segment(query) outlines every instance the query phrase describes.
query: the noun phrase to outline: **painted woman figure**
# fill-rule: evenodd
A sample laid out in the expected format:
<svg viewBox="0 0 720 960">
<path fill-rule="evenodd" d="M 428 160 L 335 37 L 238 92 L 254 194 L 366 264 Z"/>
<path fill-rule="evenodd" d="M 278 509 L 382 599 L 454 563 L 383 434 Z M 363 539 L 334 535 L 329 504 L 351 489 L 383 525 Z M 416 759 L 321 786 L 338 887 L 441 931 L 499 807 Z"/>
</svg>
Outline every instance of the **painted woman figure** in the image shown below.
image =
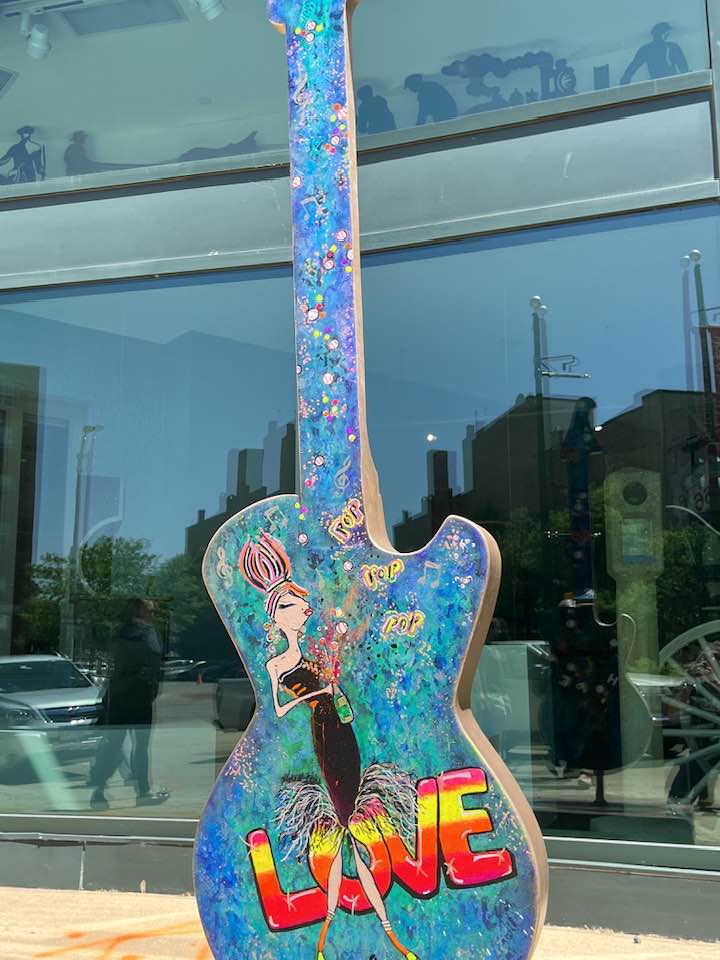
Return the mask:
<svg viewBox="0 0 720 960">
<path fill-rule="evenodd" d="M 263 532 L 257 542 L 246 541 L 237 560 L 240 572 L 252 586 L 266 594 L 265 607 L 270 623 L 278 627 L 287 641 L 286 649 L 266 662 L 276 714 L 281 718 L 302 703 L 309 708 L 314 751 L 319 765 L 322 779 L 302 778 L 285 780 L 278 799 L 275 822 L 288 855 L 308 851 L 311 842 L 337 836 L 337 850 L 329 871 L 327 913 L 319 937 L 316 960 L 322 960 L 328 929 L 338 906 L 342 876 L 342 841 L 347 838 L 354 857 L 359 882 L 394 947 L 409 960 L 417 960 L 414 954 L 399 941 L 390 924 L 382 897 L 371 872 L 362 857 L 358 843 L 349 831 L 349 825 L 383 817 L 406 839 L 415 835 L 416 793 L 411 776 L 393 764 L 371 763 L 362 773 L 359 747 L 352 727 L 353 713 L 339 686 L 326 682 L 319 664 L 303 656 L 301 649 L 305 625 L 313 612 L 307 601 L 308 592 L 293 582 L 290 560 L 281 544 Z M 292 697 L 282 703 L 281 690 Z"/>
</svg>

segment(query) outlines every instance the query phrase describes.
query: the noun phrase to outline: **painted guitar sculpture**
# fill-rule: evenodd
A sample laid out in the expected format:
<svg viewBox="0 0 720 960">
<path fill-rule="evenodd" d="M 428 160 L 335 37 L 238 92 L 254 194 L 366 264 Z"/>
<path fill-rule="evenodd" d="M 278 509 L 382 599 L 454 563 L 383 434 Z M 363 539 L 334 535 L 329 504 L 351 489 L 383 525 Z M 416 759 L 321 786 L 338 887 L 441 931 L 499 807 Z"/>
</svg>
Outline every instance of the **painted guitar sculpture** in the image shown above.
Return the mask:
<svg viewBox="0 0 720 960">
<path fill-rule="evenodd" d="M 450 516 L 425 550 L 398 556 L 388 542 L 365 423 L 354 120 L 346 0 L 270 0 L 270 18 L 285 34 L 289 68 L 290 138 L 301 495 L 275 497 L 245 509 L 223 525 L 209 544 L 203 570 L 206 586 L 255 686 L 257 713 L 214 786 L 200 823 L 195 854 L 196 893 L 202 919 L 215 960 L 361 960 L 402 955 L 410 960 L 451 957 L 523 960 L 532 954 L 545 916 L 547 867 L 542 839 L 531 810 L 509 772 L 483 737 L 469 710 L 470 687 L 497 592 L 500 561 L 490 536 L 467 520 Z"/>
</svg>

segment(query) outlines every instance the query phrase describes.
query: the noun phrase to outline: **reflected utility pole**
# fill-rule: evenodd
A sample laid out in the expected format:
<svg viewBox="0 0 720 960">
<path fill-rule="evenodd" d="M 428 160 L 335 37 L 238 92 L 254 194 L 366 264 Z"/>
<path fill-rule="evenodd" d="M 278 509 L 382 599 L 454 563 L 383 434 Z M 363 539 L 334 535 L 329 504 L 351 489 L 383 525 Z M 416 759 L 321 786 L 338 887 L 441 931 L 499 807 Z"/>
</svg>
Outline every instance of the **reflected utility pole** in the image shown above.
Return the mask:
<svg viewBox="0 0 720 960">
<path fill-rule="evenodd" d="M 533 350 L 533 366 L 535 401 L 539 518 L 540 520 L 543 569 L 546 583 L 552 576 L 552 571 L 550 551 L 549 494 L 548 488 L 544 392 L 545 379 L 553 378 L 574 379 L 591 379 L 590 373 L 578 373 L 573 371 L 579 360 L 574 354 L 546 355 L 546 332 L 544 324 L 547 308 L 542 297 L 536 295 L 529 300 L 532 316 Z M 561 369 L 554 368 L 559 364 Z"/>
<path fill-rule="evenodd" d="M 718 385 L 713 382 L 714 352 L 712 357 L 710 350 L 710 335 L 711 325 L 708 320 L 708 309 L 706 305 L 701 263 L 702 255 L 701 250 L 695 249 L 683 260 L 687 264 L 692 262 L 698 315 L 698 331 L 700 339 L 702 378 L 704 434 L 700 446 L 704 448 L 708 489 L 708 502 L 707 507 L 711 523 L 716 527 L 720 521 L 720 458 L 718 448 L 718 437 L 716 408 L 717 402 L 716 389 Z M 714 307 L 710 310 L 717 312 L 718 308 Z"/>
</svg>

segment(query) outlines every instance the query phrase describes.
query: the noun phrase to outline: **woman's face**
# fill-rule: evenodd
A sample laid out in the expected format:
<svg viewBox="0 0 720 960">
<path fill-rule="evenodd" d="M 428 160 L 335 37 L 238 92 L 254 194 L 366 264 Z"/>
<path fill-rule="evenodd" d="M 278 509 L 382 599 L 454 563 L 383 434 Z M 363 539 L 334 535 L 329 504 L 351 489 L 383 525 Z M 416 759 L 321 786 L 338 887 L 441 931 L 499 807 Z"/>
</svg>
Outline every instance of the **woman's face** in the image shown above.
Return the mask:
<svg viewBox="0 0 720 960">
<path fill-rule="evenodd" d="M 300 597 L 288 591 L 280 597 L 275 614 L 275 623 L 281 630 L 295 632 L 302 629 L 313 611 L 309 606 L 306 598 Z"/>
</svg>

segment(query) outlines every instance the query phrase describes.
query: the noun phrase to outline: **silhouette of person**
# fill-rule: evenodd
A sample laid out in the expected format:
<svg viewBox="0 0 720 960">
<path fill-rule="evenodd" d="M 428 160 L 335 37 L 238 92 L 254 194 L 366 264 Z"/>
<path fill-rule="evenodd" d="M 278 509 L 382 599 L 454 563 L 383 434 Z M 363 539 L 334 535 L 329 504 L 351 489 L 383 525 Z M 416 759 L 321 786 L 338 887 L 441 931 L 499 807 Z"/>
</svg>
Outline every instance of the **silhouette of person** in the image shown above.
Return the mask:
<svg viewBox="0 0 720 960">
<path fill-rule="evenodd" d="M 44 147 L 31 139 L 34 132 L 33 126 L 26 125 L 19 128 L 16 132 L 20 138 L 18 142 L 12 145 L 0 159 L 0 167 L 12 161 L 13 165 L 8 181 L 12 183 L 34 182 L 45 178 L 45 154 Z"/>
<path fill-rule="evenodd" d="M 387 101 L 384 97 L 374 94 L 373 88 L 369 85 L 363 85 L 358 90 L 357 94 L 359 102 L 357 125 L 359 133 L 371 134 L 392 131 L 396 129 L 395 117 L 388 107 Z"/>
<path fill-rule="evenodd" d="M 419 108 L 416 124 L 420 126 L 429 120 L 439 122 L 456 118 L 459 114 L 456 102 L 449 92 L 440 84 L 434 81 L 425 81 L 420 73 L 407 76 L 403 87 L 417 94 Z"/>
<path fill-rule="evenodd" d="M 86 174 L 99 171 L 105 169 L 105 165 L 97 163 L 90 158 L 87 151 L 88 134 L 84 131 L 75 131 L 72 135 L 70 143 L 64 153 L 65 175 L 72 176 Z"/>
<path fill-rule="evenodd" d="M 161 673 L 162 649 L 157 633 L 151 622 L 154 611 L 153 601 L 141 598 L 132 600 L 128 605 L 124 622 L 113 638 L 112 644 L 113 664 L 105 699 L 107 732 L 105 742 L 100 746 L 90 780 L 94 789 L 90 803 L 94 809 L 104 810 L 109 807 L 105 794 L 106 783 L 122 763 L 124 741 L 129 732 L 132 737 L 131 771 L 134 777 L 138 806 L 164 803 L 168 798 L 167 792 L 151 793 L 149 778 L 149 741 L 153 721 L 154 703 L 158 693 Z"/>
<path fill-rule="evenodd" d="M 642 66 L 646 66 L 651 79 L 655 79 L 684 73 L 689 71 L 688 63 L 680 46 L 676 43 L 668 41 L 668 36 L 672 29 L 671 25 L 665 21 L 655 25 L 651 31 L 653 40 L 640 48 L 620 79 L 622 85 L 630 83 L 637 72 Z"/>
</svg>

